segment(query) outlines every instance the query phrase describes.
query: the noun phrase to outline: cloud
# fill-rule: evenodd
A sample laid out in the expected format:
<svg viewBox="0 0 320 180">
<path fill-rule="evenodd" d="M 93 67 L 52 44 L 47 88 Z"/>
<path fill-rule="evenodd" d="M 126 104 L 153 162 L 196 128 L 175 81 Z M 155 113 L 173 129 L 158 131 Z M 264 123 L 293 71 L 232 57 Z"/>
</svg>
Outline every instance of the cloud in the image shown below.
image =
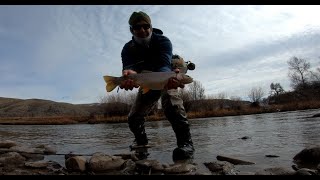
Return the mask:
<svg viewBox="0 0 320 180">
<path fill-rule="evenodd" d="M 271 82 L 279 82 L 286 89 L 290 89 L 286 61 L 293 56 L 297 56 L 308 59 L 312 65 L 318 65 L 318 51 L 320 44 L 320 37 L 319 6 L 240 6 L 232 5 L 206 6 L 198 5 L 194 6 L 180 5 L 160 6 L 122 5 L 84 6 L 77 5 L 73 6 L 0 6 L 0 66 L 1 96 L 23 98 L 48 98 L 52 100 L 74 103 L 88 103 L 97 102 L 99 96 L 106 95 L 104 82 L 102 76 L 107 75 L 121 76 L 122 65 L 120 56 L 123 45 L 132 38 L 129 30 L 128 19 L 133 11 L 144 11 L 148 13 L 152 20 L 153 27 L 160 28 L 173 43 L 174 53 L 178 54 L 186 60 L 190 60 L 196 64 L 196 70 L 187 72 L 203 84 L 208 94 L 224 92 L 237 96 L 246 96 L 246 92 L 254 86 L 262 86 L 267 90 Z"/>
</svg>

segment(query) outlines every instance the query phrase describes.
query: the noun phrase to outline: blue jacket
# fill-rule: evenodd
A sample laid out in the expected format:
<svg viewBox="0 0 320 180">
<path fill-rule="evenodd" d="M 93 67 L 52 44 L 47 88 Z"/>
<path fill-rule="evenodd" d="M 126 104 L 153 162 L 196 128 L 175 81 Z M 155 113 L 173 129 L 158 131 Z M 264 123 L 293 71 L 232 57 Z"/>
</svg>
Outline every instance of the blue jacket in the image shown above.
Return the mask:
<svg viewBox="0 0 320 180">
<path fill-rule="evenodd" d="M 130 69 L 135 71 L 139 73 L 143 70 L 147 70 L 157 72 L 164 72 L 172 70 L 171 66 L 172 56 L 172 45 L 170 40 L 166 37 L 162 35 L 162 31 L 153 27 L 153 30 L 149 47 L 144 47 L 135 42 L 133 38 L 127 43 L 124 46 L 121 53 L 123 68 L 124 71 Z"/>
</svg>

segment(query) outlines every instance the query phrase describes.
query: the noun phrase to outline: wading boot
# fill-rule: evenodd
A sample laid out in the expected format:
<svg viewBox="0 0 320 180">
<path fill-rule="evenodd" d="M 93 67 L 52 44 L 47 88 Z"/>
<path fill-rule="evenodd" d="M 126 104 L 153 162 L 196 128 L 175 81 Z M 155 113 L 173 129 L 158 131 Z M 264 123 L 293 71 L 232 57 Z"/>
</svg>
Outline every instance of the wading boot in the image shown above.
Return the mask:
<svg viewBox="0 0 320 180">
<path fill-rule="evenodd" d="M 194 149 L 189 128 L 188 127 L 186 128 L 181 128 L 175 131 L 177 139 L 177 143 L 178 147 L 174 149 L 172 157 L 174 161 L 179 160 L 183 160 L 192 159 L 194 154 L 195 149 Z"/>
<path fill-rule="evenodd" d="M 172 158 L 173 158 L 174 161 L 181 160 L 193 159 L 194 152 L 195 150 L 192 144 L 187 144 L 182 146 L 181 146 L 174 149 Z"/>
<path fill-rule="evenodd" d="M 147 158 L 149 154 L 148 152 L 149 144 L 148 146 L 148 141 L 147 137 L 145 133 L 144 133 L 139 136 L 136 136 L 136 138 L 130 146 L 129 145 L 130 151 L 132 151 L 134 150 L 136 155 L 138 159 L 142 160 Z"/>
</svg>

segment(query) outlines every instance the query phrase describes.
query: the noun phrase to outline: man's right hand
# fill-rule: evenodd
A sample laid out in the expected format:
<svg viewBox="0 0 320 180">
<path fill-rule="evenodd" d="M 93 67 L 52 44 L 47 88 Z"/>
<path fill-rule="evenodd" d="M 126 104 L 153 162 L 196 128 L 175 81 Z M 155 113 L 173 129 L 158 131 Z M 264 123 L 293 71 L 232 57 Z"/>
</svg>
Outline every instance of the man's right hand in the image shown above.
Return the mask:
<svg viewBox="0 0 320 180">
<path fill-rule="evenodd" d="M 182 83 L 175 77 L 171 77 L 168 81 L 167 85 L 166 86 L 167 89 L 177 89 L 178 87 L 183 88 L 185 87 L 183 83 Z M 177 67 L 175 70 L 174 68 L 174 72 L 178 74 L 180 71 Z"/>
<path fill-rule="evenodd" d="M 124 88 L 126 90 L 130 90 L 128 89 L 132 90 L 134 88 L 138 88 L 139 86 L 135 84 L 133 80 L 131 79 L 127 79 L 125 80 L 121 83 L 119 87 L 122 89 Z M 126 77 L 131 74 L 137 74 L 137 72 L 132 70 L 123 70 L 122 74 L 124 78 L 125 77 Z"/>
</svg>

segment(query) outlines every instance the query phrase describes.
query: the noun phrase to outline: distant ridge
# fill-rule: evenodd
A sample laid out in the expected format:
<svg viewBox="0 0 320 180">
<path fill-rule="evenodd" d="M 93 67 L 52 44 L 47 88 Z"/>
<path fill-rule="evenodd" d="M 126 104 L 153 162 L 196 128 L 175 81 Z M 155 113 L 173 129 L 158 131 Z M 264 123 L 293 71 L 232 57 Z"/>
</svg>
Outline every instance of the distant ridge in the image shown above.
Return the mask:
<svg viewBox="0 0 320 180">
<path fill-rule="evenodd" d="M 34 99 L 22 99 L 10 98 L 0 97 L 0 117 L 33 117 L 56 116 L 89 116 L 93 109 L 95 108 L 93 107 L 98 105 L 98 103 L 90 104 L 81 104 L 77 105 L 68 103 L 51 101 L 52 100 Z"/>
</svg>

